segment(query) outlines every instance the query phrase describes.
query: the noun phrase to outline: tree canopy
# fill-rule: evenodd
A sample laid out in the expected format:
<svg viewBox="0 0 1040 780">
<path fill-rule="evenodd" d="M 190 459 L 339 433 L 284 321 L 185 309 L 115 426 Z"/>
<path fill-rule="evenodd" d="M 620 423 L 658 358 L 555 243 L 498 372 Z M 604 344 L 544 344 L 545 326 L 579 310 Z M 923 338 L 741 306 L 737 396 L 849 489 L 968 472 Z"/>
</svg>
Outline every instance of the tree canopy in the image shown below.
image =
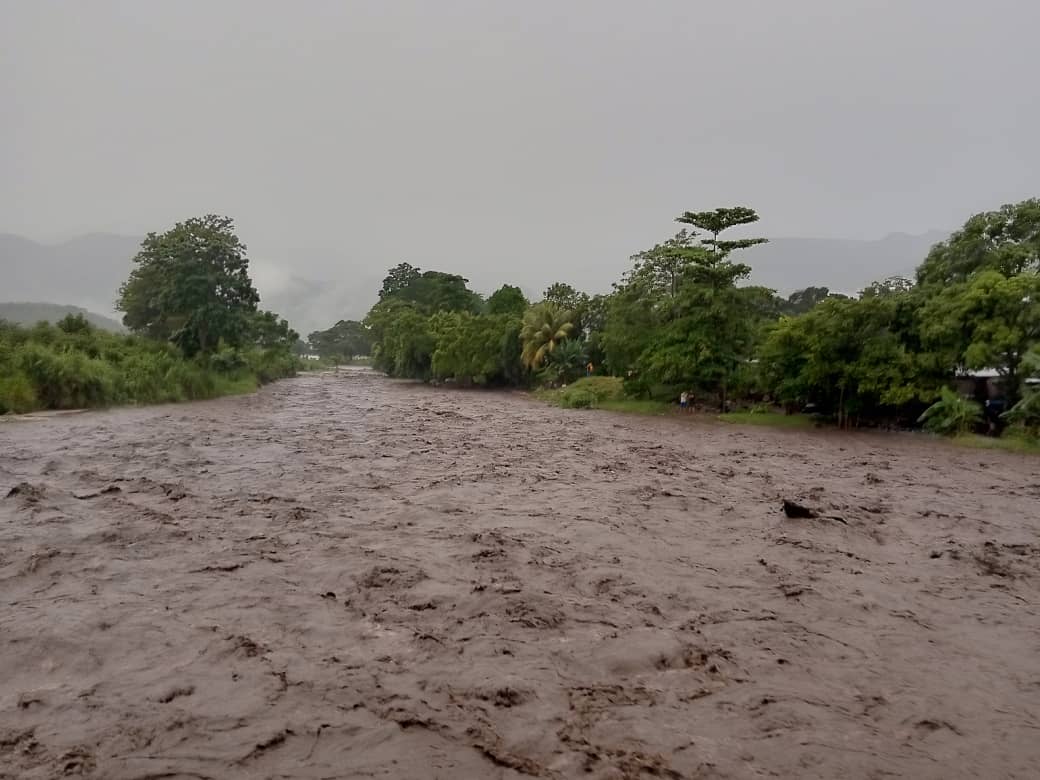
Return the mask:
<svg viewBox="0 0 1040 780">
<path fill-rule="evenodd" d="M 315 331 L 310 334 L 307 339 L 310 346 L 317 354 L 323 358 L 345 361 L 349 361 L 360 356 L 368 356 L 371 350 L 372 338 L 369 329 L 364 323 L 353 320 L 340 320 L 331 327 L 323 331 Z"/>
<path fill-rule="evenodd" d="M 486 300 L 486 313 L 493 315 L 500 315 L 505 314 L 520 317 L 529 305 L 527 300 L 520 288 L 515 286 L 506 284 L 499 288 Z"/>
<path fill-rule="evenodd" d="M 1024 398 L 1015 419 L 1030 419 L 1040 402 L 1025 392 L 1030 355 L 1040 342 L 1040 202 L 1032 200 L 971 217 L 962 229 L 930 251 L 913 278 L 894 276 L 871 283 L 854 298 L 815 284 L 782 298 L 771 289 L 748 284 L 750 269 L 738 252 L 766 241 L 763 237 L 730 237 L 732 231 L 758 222 L 758 213 L 744 205 L 681 213 L 678 232 L 631 256 L 631 266 L 607 295 L 590 295 L 560 281 L 547 286 L 541 301 L 529 305 L 518 287 L 504 284 L 483 302 L 463 277 L 402 264 L 391 270 L 363 326 L 372 340 L 377 367 L 398 376 L 454 380 L 466 384 L 537 381 L 568 382 L 583 374 L 589 361 L 597 371 L 624 378 L 627 393 L 665 399 L 689 390 L 703 402 L 713 397 L 724 410 L 731 396 L 797 408 L 808 405 L 849 425 L 867 419 L 915 419 L 961 371 L 994 368 L 1000 375 L 1009 404 Z"/>
<path fill-rule="evenodd" d="M 259 296 L 249 276 L 246 249 L 234 232 L 232 219 L 208 214 L 179 223 L 163 234 L 149 233 L 133 261 L 135 265 L 128 279 L 120 289 L 117 308 L 124 313 L 123 324 L 134 332 L 178 344 L 188 354 L 212 352 L 221 341 L 236 347 L 247 339 Z"/>
<path fill-rule="evenodd" d="M 1016 204 L 1008 204 L 995 211 L 981 213 L 970 217 L 962 228 L 934 247 L 917 269 L 917 281 L 920 285 L 934 288 L 966 281 L 975 274 L 987 270 L 997 271 L 1007 278 L 1030 271 L 1040 273 L 1040 199 L 1033 198 Z"/>
</svg>

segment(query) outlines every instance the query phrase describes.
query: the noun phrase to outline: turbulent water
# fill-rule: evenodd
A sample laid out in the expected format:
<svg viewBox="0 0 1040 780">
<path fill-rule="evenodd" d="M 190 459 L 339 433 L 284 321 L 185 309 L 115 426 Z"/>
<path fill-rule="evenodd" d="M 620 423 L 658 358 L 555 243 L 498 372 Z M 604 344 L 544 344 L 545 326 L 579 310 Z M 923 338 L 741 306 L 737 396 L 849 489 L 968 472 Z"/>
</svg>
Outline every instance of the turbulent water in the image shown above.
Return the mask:
<svg viewBox="0 0 1040 780">
<path fill-rule="evenodd" d="M 283 381 L 252 396 L 204 403 L 0 422 L 0 777 L 185 778 L 493 777 L 694 778 L 1035 777 L 1040 765 L 1040 461 L 1024 457 L 962 450 L 908 436 L 837 435 L 738 428 L 714 423 L 551 409 L 520 394 L 468 392 L 392 382 L 364 370 Z M 785 497 L 820 511 L 819 518 L 789 519 L 779 510 Z"/>
</svg>

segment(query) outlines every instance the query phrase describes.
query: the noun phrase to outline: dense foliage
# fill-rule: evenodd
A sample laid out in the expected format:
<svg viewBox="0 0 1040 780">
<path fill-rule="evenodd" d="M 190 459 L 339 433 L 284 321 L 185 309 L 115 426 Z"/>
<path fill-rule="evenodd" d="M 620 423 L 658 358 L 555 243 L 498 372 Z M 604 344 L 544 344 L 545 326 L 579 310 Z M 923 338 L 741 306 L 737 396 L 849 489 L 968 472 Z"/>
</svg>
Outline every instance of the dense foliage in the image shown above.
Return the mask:
<svg viewBox="0 0 1040 780">
<path fill-rule="evenodd" d="M 259 297 L 249 276 L 246 248 L 234 233 L 232 221 L 226 217 L 209 215 L 190 219 L 161 234 L 149 233 L 134 259 L 135 267 L 120 290 L 117 308 L 124 313 L 123 324 L 133 332 L 177 344 L 188 355 L 211 352 L 220 343 L 239 347 L 249 336 L 249 319 L 256 310 Z"/>
<path fill-rule="evenodd" d="M 187 221 L 162 234 L 149 233 L 135 259 L 135 267 L 119 294 L 119 306 L 132 336 L 97 329 L 82 314 L 65 316 L 56 326 L 43 322 L 28 328 L 0 322 L 0 413 L 197 399 L 250 390 L 262 383 L 295 373 L 298 335 L 283 318 L 257 307 L 259 299 L 248 273 L 248 259 L 229 219 L 212 215 Z"/>
<path fill-rule="evenodd" d="M 327 330 L 311 332 L 308 337 L 308 343 L 311 349 L 323 359 L 338 362 L 350 362 L 356 358 L 369 355 L 372 347 L 371 337 L 368 329 L 363 323 L 352 320 L 341 320 Z"/>
<path fill-rule="evenodd" d="M 808 408 L 843 425 L 898 421 L 912 425 L 933 402 L 941 402 L 925 419 L 944 429 L 945 411 L 960 409 L 955 428 L 972 427 L 977 419 L 972 404 L 957 406 L 941 392 L 966 372 L 990 368 L 999 374 L 1006 412 L 1000 421 L 1033 430 L 1040 426 L 1040 398 L 1028 381 L 1040 371 L 1026 356 L 1040 344 L 1040 200 L 1031 200 L 975 216 L 923 259 L 915 278 L 892 277 L 875 281 L 854 298 L 818 286 L 797 291 L 785 298 L 746 283 L 751 270 L 737 253 L 766 239 L 728 236 L 759 219 L 754 210 L 741 206 L 681 214 L 679 233 L 632 257 L 633 265 L 609 295 L 590 296 L 564 283 L 553 283 L 538 301 L 528 303 L 519 289 L 508 284 L 483 301 L 462 277 L 401 264 L 390 271 L 364 325 L 378 368 L 394 376 L 474 383 L 566 385 L 590 372 L 623 378 L 627 395 L 654 400 L 673 400 L 683 391 L 725 410 L 731 402 L 773 403 L 791 410 Z M 567 405 L 597 405 L 593 392 L 576 384 Z"/>
<path fill-rule="evenodd" d="M 943 387 L 941 390 L 940 399 L 926 409 L 919 419 L 927 430 L 946 435 L 963 434 L 980 424 L 984 418 L 981 405 L 974 400 L 962 397 L 949 388 Z"/>
<path fill-rule="evenodd" d="M 68 409 L 131 403 L 153 403 L 193 400 L 252 390 L 261 382 L 292 374 L 296 360 L 286 350 L 261 348 L 223 349 L 210 355 L 186 358 L 176 345 L 138 336 L 117 334 L 95 328 L 80 316 L 69 316 L 56 326 L 43 322 L 29 329 L 0 322 L 0 414 L 11 412 L 19 413 L 43 409 Z"/>
</svg>

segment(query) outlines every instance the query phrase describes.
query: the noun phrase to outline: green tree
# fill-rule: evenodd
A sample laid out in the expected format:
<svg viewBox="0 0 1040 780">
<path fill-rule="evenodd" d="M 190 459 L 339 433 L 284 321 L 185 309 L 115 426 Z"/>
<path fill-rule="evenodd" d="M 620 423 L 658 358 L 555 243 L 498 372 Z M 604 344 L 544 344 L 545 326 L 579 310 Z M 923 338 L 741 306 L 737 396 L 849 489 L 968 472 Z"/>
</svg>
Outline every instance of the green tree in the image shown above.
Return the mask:
<svg viewBox="0 0 1040 780">
<path fill-rule="evenodd" d="M 519 363 L 517 351 L 519 319 L 508 315 L 474 315 L 467 312 L 440 312 L 430 317 L 430 329 L 436 344 L 432 357 L 431 370 L 432 376 L 439 379 L 452 378 L 464 385 L 474 384 L 511 383 L 516 380 Z"/>
<path fill-rule="evenodd" d="M 800 290 L 796 290 L 788 296 L 783 307 L 783 313 L 790 315 L 804 314 L 831 295 L 830 290 L 826 287 L 819 287 L 811 286 Z"/>
<path fill-rule="evenodd" d="M 431 373 L 431 367 L 436 341 L 430 329 L 430 319 L 411 306 L 403 306 L 395 312 L 395 316 L 387 323 L 381 339 L 374 349 L 374 364 L 389 375 L 403 378 L 428 379 Z"/>
<path fill-rule="evenodd" d="M 1040 341 L 1040 274 L 1029 270 L 1009 277 L 997 270 L 981 270 L 964 281 L 952 283 L 929 296 L 920 312 L 921 330 L 925 346 L 942 354 L 947 365 L 970 369 L 995 368 L 1001 376 L 1009 405 L 1021 398 L 1023 377 L 1020 368 L 1028 351 Z"/>
<path fill-rule="evenodd" d="M 649 249 L 631 256 L 633 266 L 614 287 L 614 292 L 602 304 L 604 314 L 597 341 L 606 362 L 614 373 L 627 376 L 634 372 L 640 357 L 655 341 L 662 326 L 676 317 L 678 312 L 676 305 L 681 285 L 689 279 L 696 258 L 704 259 L 709 252 L 697 244 L 696 234 L 683 229 L 675 236 Z M 630 383 L 632 389 L 645 389 L 645 383 L 639 376 Z"/>
<path fill-rule="evenodd" d="M 117 308 L 124 313 L 123 322 L 131 331 L 175 342 L 188 354 L 212 352 L 221 341 L 234 347 L 248 339 L 252 315 L 256 310 L 259 297 L 249 276 L 246 248 L 234 233 L 232 220 L 226 217 L 209 215 L 190 219 L 161 234 L 149 233 L 134 260 L 135 267 L 120 290 Z"/>
<path fill-rule="evenodd" d="M 637 360 L 637 369 L 642 376 L 662 384 L 691 386 L 718 392 L 720 408 L 726 410 L 728 389 L 738 368 L 752 356 L 756 331 L 749 296 L 736 287 L 736 282 L 748 275 L 747 267 L 719 259 L 695 269 L 681 287 L 675 303 L 673 317 L 664 324 L 649 346 Z"/>
<path fill-rule="evenodd" d="M 250 325 L 250 331 L 253 342 L 258 346 L 265 349 L 284 349 L 291 352 L 299 338 L 299 334 L 291 328 L 288 321 L 269 311 L 258 311 L 253 313 Z"/>
<path fill-rule="evenodd" d="M 522 317 L 529 304 L 521 289 L 515 286 L 506 284 L 499 288 L 488 298 L 485 308 L 488 315 L 513 315 L 518 318 Z"/>
<path fill-rule="evenodd" d="M 413 302 L 423 311 L 430 314 L 440 311 L 465 311 L 477 314 L 483 307 L 483 303 L 479 295 L 468 288 L 468 280 L 461 276 L 437 271 L 426 271 L 397 294 L 400 299 Z"/>
<path fill-rule="evenodd" d="M 875 281 L 861 291 L 860 297 L 882 297 L 907 293 L 911 292 L 914 288 L 915 284 L 913 280 L 902 276 L 891 276 L 879 281 Z"/>
<path fill-rule="evenodd" d="M 860 416 L 874 414 L 883 408 L 896 408 L 915 400 L 930 400 L 938 393 L 938 383 L 920 363 L 908 345 L 901 325 L 904 317 L 898 300 L 890 298 L 871 298 L 859 300 L 829 298 L 802 316 L 782 318 L 771 331 L 759 351 L 762 376 L 776 399 L 791 406 L 813 403 L 822 411 L 836 414 L 840 425 L 845 426 Z"/>
<path fill-rule="evenodd" d="M 917 271 L 917 284 L 931 288 L 941 288 L 948 285 L 967 281 L 972 275 L 985 270 L 996 271 L 1008 278 L 1028 271 L 1040 272 L 1040 199 L 1033 198 L 1016 204 L 1008 204 L 995 211 L 982 213 L 973 216 L 947 240 L 934 246 Z"/>
<path fill-rule="evenodd" d="M 406 288 L 421 276 L 421 270 L 405 262 L 403 262 L 390 269 L 383 281 L 379 296 L 381 300 L 397 294 Z"/>
<path fill-rule="evenodd" d="M 567 311 L 552 303 L 544 302 L 530 306 L 524 314 L 520 338 L 522 345 L 522 361 L 525 367 L 532 369 L 540 368 L 559 343 L 570 337 L 574 329 L 571 312 Z"/>
<path fill-rule="evenodd" d="M 731 240 L 719 240 L 720 234 L 728 229 L 757 222 L 760 218 L 753 209 L 742 206 L 718 208 L 712 211 L 698 212 L 684 212 L 676 221 L 697 227 L 710 233 L 713 238 L 702 240 L 703 244 L 712 247 L 713 251 L 721 255 L 726 255 L 735 250 L 748 248 L 755 245 L 766 243 L 769 239 L 761 238 L 751 238 Z"/>
<path fill-rule="evenodd" d="M 76 333 L 88 333 L 94 328 L 82 313 L 73 314 L 69 313 L 55 324 L 62 331 L 69 334 Z"/>
<path fill-rule="evenodd" d="M 586 315 L 590 300 L 586 293 L 578 291 L 567 283 L 557 282 L 549 286 L 544 293 L 543 301 L 554 305 L 562 310 L 570 312 L 570 319 L 574 326 L 571 338 L 584 340 L 588 334 L 587 330 Z"/>
<path fill-rule="evenodd" d="M 744 206 L 704 212 L 686 212 L 675 220 L 707 231 L 712 237 L 694 244 L 695 233 L 684 232 L 643 256 L 635 274 L 646 279 L 645 288 L 656 289 L 654 318 L 659 328 L 637 359 L 636 369 L 644 382 L 710 388 L 718 392 L 720 408 L 727 409 L 728 390 L 739 369 L 752 357 L 758 328 L 756 308 L 761 299 L 760 290 L 745 292 L 736 286 L 750 274 L 750 266 L 727 259 L 733 251 L 764 243 L 767 239 L 757 238 L 726 240 L 719 236 L 730 228 L 755 222 L 759 215 Z"/>
<path fill-rule="evenodd" d="M 352 320 L 340 320 L 331 327 L 323 331 L 316 331 L 309 334 L 308 341 L 314 351 L 324 358 L 349 361 L 359 356 L 370 354 L 372 343 L 371 335 L 368 327 L 364 323 Z"/>
<path fill-rule="evenodd" d="M 543 296 L 543 301 L 553 304 L 565 311 L 575 312 L 584 304 L 588 297 L 587 295 L 578 291 L 567 283 L 555 282 L 547 288 Z"/>
<path fill-rule="evenodd" d="M 559 343 L 549 355 L 545 366 L 542 371 L 542 376 L 554 383 L 565 383 L 570 382 L 584 375 L 587 362 L 587 357 L 584 344 L 574 339 L 568 339 Z"/>
</svg>

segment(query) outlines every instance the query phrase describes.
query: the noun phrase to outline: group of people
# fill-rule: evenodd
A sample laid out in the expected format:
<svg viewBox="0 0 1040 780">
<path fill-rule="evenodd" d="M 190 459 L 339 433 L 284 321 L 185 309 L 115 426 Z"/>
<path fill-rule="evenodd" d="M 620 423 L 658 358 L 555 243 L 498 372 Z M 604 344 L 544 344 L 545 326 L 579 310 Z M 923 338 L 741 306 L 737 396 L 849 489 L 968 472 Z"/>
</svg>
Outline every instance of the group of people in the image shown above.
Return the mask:
<svg viewBox="0 0 1040 780">
<path fill-rule="evenodd" d="M 688 391 L 684 391 L 680 394 L 679 401 L 680 411 L 683 412 L 691 411 L 693 406 L 693 393 Z"/>
</svg>

